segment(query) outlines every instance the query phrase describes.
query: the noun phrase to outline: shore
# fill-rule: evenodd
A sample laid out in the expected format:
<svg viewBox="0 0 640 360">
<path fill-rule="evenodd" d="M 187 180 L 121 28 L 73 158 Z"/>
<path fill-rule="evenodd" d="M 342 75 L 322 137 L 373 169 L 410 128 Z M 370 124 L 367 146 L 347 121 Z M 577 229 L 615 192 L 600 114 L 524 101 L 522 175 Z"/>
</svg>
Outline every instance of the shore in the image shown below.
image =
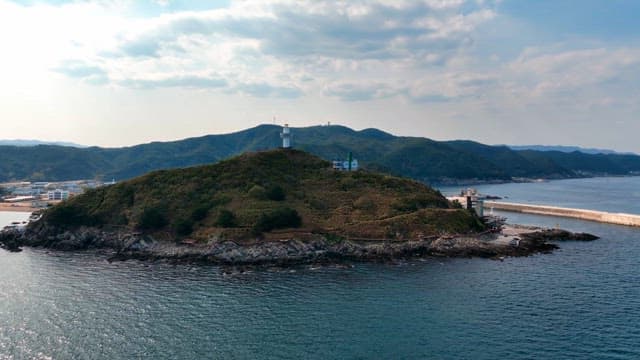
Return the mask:
<svg viewBox="0 0 640 360">
<path fill-rule="evenodd" d="M 328 239 L 324 235 L 309 233 L 305 234 L 293 233 L 278 240 L 257 239 L 243 242 L 213 239 L 207 243 L 185 244 L 168 241 L 159 241 L 151 235 L 122 231 L 107 231 L 95 228 L 83 228 L 61 231 L 42 224 L 35 224 L 22 233 L 14 232 L 0 233 L 0 246 L 11 251 L 19 251 L 21 246 L 40 247 L 65 251 L 75 251 L 95 249 L 106 249 L 111 253 L 110 261 L 119 261 L 131 259 L 156 261 L 161 260 L 176 262 L 194 262 L 227 265 L 285 265 L 320 263 L 337 263 L 345 261 L 387 261 L 399 259 L 430 257 L 476 257 L 500 259 L 507 257 L 526 256 L 537 253 L 549 253 L 559 247 L 551 241 L 573 240 L 588 241 L 598 238 L 589 234 L 578 234 L 556 229 L 544 229 L 512 225 L 506 226 L 498 233 L 459 235 L 444 235 L 437 238 L 406 240 L 372 240 Z"/>
<path fill-rule="evenodd" d="M 19 203 L 0 203 L 0 211 L 13 212 L 26 212 L 31 213 L 40 209 L 33 207 L 29 204 Z"/>
</svg>

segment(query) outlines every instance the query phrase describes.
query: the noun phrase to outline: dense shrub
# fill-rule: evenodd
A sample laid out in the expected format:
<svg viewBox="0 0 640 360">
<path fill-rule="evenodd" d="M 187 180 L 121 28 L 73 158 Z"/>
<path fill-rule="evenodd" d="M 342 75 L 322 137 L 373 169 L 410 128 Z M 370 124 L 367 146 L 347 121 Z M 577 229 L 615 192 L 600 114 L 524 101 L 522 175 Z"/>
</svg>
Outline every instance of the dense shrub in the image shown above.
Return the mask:
<svg viewBox="0 0 640 360">
<path fill-rule="evenodd" d="M 283 189 L 280 185 L 274 185 L 272 186 L 271 186 L 267 189 L 266 194 L 267 199 L 274 201 L 281 201 L 285 200 L 286 195 Z"/>
<path fill-rule="evenodd" d="M 421 195 L 416 195 L 418 196 L 401 199 L 392 205 L 395 210 L 402 212 L 411 212 L 427 208 L 447 208 L 449 205 L 446 199 L 439 197 L 435 196 Z"/>
<path fill-rule="evenodd" d="M 192 211 L 191 218 L 194 221 L 199 221 L 204 220 L 207 216 L 209 211 L 209 207 L 204 205 L 198 207 Z"/>
<path fill-rule="evenodd" d="M 138 227 L 143 230 L 154 230 L 162 228 L 168 224 L 167 218 L 161 210 L 155 207 L 145 208 L 142 213 L 139 219 L 138 223 Z"/>
<path fill-rule="evenodd" d="M 74 205 L 64 202 L 53 207 L 46 212 L 46 217 L 47 221 L 57 225 L 75 226 L 86 225 L 96 225 L 94 219 L 86 214 L 83 209 Z"/>
<path fill-rule="evenodd" d="M 280 208 L 267 213 L 263 213 L 255 225 L 253 230 L 256 232 L 267 232 L 275 229 L 288 228 L 296 228 L 301 226 L 302 220 L 300 216 L 296 210 L 289 208 Z"/>
<path fill-rule="evenodd" d="M 236 217 L 231 211 L 224 209 L 219 212 L 216 222 L 216 225 L 221 227 L 228 228 L 234 227 L 237 226 L 237 222 Z"/>
<path fill-rule="evenodd" d="M 192 220 L 188 219 L 180 219 L 176 221 L 174 225 L 176 234 L 184 236 L 189 235 L 193 232 L 193 226 L 194 224 Z"/>
</svg>

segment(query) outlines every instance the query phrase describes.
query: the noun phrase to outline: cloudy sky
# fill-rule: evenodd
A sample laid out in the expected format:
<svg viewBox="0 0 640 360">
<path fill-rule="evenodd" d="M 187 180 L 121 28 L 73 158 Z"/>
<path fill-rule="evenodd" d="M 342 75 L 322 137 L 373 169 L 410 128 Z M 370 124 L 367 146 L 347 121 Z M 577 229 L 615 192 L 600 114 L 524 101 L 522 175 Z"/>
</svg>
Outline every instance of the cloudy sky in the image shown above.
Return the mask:
<svg viewBox="0 0 640 360">
<path fill-rule="evenodd" d="M 71 141 L 88 145 L 117 146 L 236 131 L 263 123 L 288 122 L 294 126 L 318 125 L 329 122 L 359 129 L 375 127 L 400 135 L 424 136 L 436 139 L 471 139 L 486 143 L 579 145 L 640 152 L 640 1 L 632 0 L 349 0 L 338 1 L 270 0 L 221 1 L 209 0 L 116 0 L 72 1 L 0 0 L 0 139 L 22 138 Z"/>
</svg>

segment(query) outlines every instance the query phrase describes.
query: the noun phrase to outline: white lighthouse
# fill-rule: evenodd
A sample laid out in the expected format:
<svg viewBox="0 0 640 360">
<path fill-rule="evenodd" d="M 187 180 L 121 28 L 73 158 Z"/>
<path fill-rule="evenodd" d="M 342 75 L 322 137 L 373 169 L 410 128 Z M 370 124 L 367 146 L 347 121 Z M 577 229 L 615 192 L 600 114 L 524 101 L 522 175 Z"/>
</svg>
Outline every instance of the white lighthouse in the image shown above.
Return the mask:
<svg viewBox="0 0 640 360">
<path fill-rule="evenodd" d="M 288 124 L 285 124 L 280 135 L 281 135 L 282 141 L 283 141 L 282 148 L 286 149 L 291 148 L 291 139 L 292 135 L 289 128 Z"/>
</svg>

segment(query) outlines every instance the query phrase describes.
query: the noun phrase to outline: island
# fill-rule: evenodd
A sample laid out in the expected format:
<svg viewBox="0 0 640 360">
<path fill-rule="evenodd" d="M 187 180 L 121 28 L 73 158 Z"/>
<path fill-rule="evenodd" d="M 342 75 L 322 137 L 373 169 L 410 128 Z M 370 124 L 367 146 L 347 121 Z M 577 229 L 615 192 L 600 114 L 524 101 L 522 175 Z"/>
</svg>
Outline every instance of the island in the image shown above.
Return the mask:
<svg viewBox="0 0 640 360">
<path fill-rule="evenodd" d="M 237 265 L 281 265 L 346 261 L 375 261 L 427 256 L 500 258 L 506 256 L 524 256 L 558 248 L 552 240 L 592 240 L 597 237 L 587 234 L 575 234 L 560 230 L 544 230 L 521 227 L 493 228 L 473 212 L 451 203 L 437 191 L 417 181 L 370 171 L 336 170 L 330 162 L 300 150 L 277 149 L 248 153 L 211 165 L 157 171 L 123 182 L 92 190 L 63 202 L 45 211 L 22 231 L 12 231 L 0 233 L 0 245 L 9 250 L 26 246 L 65 250 L 108 249 L 112 260 L 140 259 Z"/>
</svg>

